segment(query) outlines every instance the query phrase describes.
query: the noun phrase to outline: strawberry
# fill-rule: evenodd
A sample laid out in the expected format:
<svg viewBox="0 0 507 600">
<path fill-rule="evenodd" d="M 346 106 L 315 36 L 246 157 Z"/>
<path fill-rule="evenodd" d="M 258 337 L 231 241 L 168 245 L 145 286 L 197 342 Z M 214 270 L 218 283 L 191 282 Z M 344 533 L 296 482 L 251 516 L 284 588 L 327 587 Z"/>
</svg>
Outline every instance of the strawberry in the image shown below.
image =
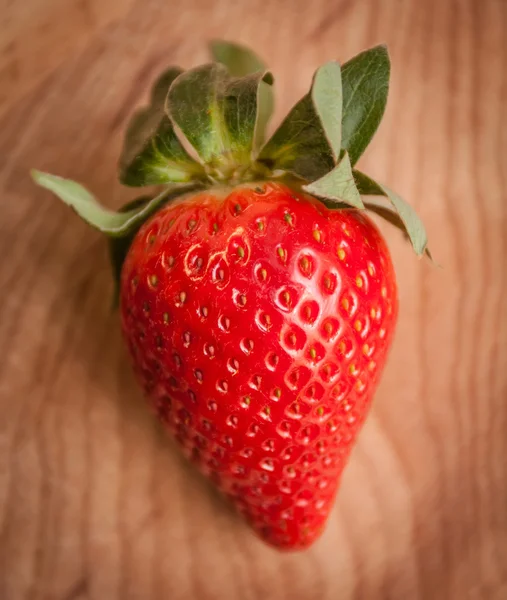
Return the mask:
<svg viewBox="0 0 507 600">
<path fill-rule="evenodd" d="M 397 303 L 394 274 L 386 245 L 371 221 L 356 210 L 331 211 L 307 195 L 296 193 L 282 183 L 270 183 L 241 186 L 226 195 L 204 192 L 162 209 L 143 226 L 132 244 L 122 272 L 121 299 L 123 329 L 138 377 L 160 416 L 191 459 L 222 488 L 265 539 L 274 544 L 294 548 L 310 544 L 321 529 L 330 508 L 342 470 L 358 430 L 366 416 L 394 329 Z"/>
<path fill-rule="evenodd" d="M 386 47 L 376 47 L 359 55 L 343 66 L 331 61 L 317 71 L 308 94 L 296 104 L 270 139 L 264 143 L 265 128 L 272 105 L 272 77 L 253 53 L 233 44 L 213 43 L 214 62 L 188 71 L 171 68 L 154 85 L 149 106 L 133 115 L 120 162 L 120 179 L 129 186 L 164 185 L 159 195 L 140 198 L 117 213 L 101 207 L 80 184 L 35 171 L 35 181 L 58 194 L 88 222 L 111 237 L 111 253 L 117 277 L 123 332 L 138 380 L 156 413 L 190 460 L 221 489 L 265 541 L 279 548 L 296 549 L 309 546 L 320 534 L 331 509 L 341 474 L 369 410 L 394 333 L 398 306 L 394 269 L 383 237 L 365 212 L 366 207 L 403 229 L 419 255 L 427 251 L 425 230 L 412 209 L 397 195 L 353 168 L 378 126 L 386 103 L 389 63 Z M 360 194 L 376 196 L 390 203 L 364 202 Z"/>
</svg>

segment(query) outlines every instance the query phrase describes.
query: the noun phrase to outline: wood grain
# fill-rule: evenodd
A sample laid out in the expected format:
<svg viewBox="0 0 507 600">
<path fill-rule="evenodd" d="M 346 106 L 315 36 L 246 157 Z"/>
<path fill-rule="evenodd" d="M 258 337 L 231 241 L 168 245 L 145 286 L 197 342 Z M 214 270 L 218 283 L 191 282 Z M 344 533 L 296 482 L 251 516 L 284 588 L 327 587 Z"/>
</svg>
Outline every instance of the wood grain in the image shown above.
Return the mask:
<svg viewBox="0 0 507 600">
<path fill-rule="evenodd" d="M 498 600 L 507 598 L 507 185 L 504 160 L 507 152 L 507 4 L 501 0 L 357 0 L 244 0 L 231 3 L 226 0 L 134 0 L 100 3 L 93 0 L 4 0 L 0 30 L 0 178 L 2 212 L 0 219 L 0 590 L 1 600 L 278 599 Z M 393 83 L 385 122 L 361 166 L 411 199 L 428 225 L 433 251 L 443 268 L 417 261 L 395 231 L 385 226 L 399 277 L 401 313 L 394 349 L 371 417 L 354 452 L 325 536 L 305 554 L 280 554 L 262 545 L 199 476 L 188 470 L 143 405 L 129 369 L 109 300 L 111 291 L 104 242 L 43 191 L 35 189 L 26 173 L 34 166 L 82 180 L 112 207 L 130 197 L 114 180 L 124 123 L 161 67 L 171 63 L 188 66 L 205 58 L 205 41 L 216 36 L 232 39 L 257 47 L 278 75 L 279 114 L 304 91 L 316 65 L 331 58 L 344 59 L 371 44 L 387 41 L 393 60 Z"/>
</svg>

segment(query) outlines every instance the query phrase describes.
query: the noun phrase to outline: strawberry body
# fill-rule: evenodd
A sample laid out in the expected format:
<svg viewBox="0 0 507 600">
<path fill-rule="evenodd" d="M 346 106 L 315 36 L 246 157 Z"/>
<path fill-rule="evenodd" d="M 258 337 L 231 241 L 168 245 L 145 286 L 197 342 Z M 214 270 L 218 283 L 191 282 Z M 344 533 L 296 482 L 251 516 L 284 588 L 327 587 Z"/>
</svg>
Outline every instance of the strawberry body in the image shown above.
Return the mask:
<svg viewBox="0 0 507 600">
<path fill-rule="evenodd" d="M 292 549 L 308 546 L 321 531 L 330 510 L 345 463 L 367 413 L 386 358 L 396 321 L 397 299 L 394 272 L 385 242 L 368 217 L 353 209 L 331 211 L 315 199 L 279 183 L 269 182 L 252 186 L 240 186 L 230 192 L 200 192 L 163 207 L 139 229 L 123 266 L 121 282 L 122 326 L 137 376 L 157 413 L 191 460 L 222 489 L 265 540 L 276 546 Z"/>
</svg>

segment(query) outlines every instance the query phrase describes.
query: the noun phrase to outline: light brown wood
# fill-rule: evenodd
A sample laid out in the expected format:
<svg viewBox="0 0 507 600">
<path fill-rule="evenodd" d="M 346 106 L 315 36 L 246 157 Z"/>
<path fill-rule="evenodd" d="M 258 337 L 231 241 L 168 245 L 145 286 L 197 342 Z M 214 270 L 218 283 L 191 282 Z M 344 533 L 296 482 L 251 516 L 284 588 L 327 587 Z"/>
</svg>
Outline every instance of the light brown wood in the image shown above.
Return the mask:
<svg viewBox="0 0 507 600">
<path fill-rule="evenodd" d="M 1 195 L 0 242 L 0 594 L 1 600 L 282 599 L 499 600 L 507 597 L 507 214 L 505 160 L 507 153 L 507 4 L 501 0 L 356 0 L 236 0 L 172 0 L 130 0 L 105 3 L 88 0 L 27 0 L 3 3 L 0 32 L 0 178 Z M 325 535 L 308 553 L 281 554 L 264 546 L 201 479 L 186 467 L 146 410 L 131 374 L 109 301 L 111 289 L 104 242 L 48 194 L 35 188 L 26 174 L 33 166 L 82 180 L 112 207 L 133 195 L 115 183 L 115 168 L 124 124 L 160 68 L 173 62 L 188 66 L 205 58 L 205 41 L 216 36 L 256 46 L 278 75 L 279 112 L 305 91 L 315 66 L 330 58 L 345 59 L 373 43 L 388 42 L 393 62 L 392 89 L 385 122 L 362 162 L 363 168 L 398 190 L 414 204 L 428 225 L 432 249 L 442 269 L 417 261 L 397 233 L 385 226 L 399 277 L 401 312 L 395 345 L 372 413 L 354 452 Z"/>
<path fill-rule="evenodd" d="M 104 2 L 97 0 L 31 0 L 29 2 L 17 2 L 4 0 L 0 18 L 0 115 L 4 112 L 17 97 L 41 81 L 45 75 L 49 74 L 106 26 L 114 22 L 129 10 L 132 0 L 111 0 Z"/>
</svg>

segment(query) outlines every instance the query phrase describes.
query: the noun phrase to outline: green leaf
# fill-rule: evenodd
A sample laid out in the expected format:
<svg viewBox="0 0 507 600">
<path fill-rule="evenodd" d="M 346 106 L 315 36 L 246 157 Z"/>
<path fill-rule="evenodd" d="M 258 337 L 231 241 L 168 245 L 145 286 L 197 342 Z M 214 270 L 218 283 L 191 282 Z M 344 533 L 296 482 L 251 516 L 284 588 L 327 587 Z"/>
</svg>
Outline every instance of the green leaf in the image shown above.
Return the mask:
<svg viewBox="0 0 507 600">
<path fill-rule="evenodd" d="M 365 208 L 368 210 L 373 212 L 398 229 L 406 240 L 410 241 L 406 228 L 398 213 L 391 209 L 381 205 L 371 202 L 365 202 Z M 428 247 L 426 247 L 424 252 L 429 259 L 436 264 Z"/>
<path fill-rule="evenodd" d="M 188 70 L 176 79 L 169 92 L 166 102 L 166 112 L 177 125 L 205 163 L 209 163 L 218 155 L 227 153 L 229 147 L 229 135 L 224 120 L 220 99 L 223 95 L 223 90 L 229 78 L 227 70 L 223 65 L 213 64 L 209 64 Z"/>
<path fill-rule="evenodd" d="M 342 100 L 340 67 L 338 63 L 332 61 L 319 68 L 314 75 L 311 90 L 292 109 L 259 154 L 258 160 L 272 170 L 283 170 L 309 181 L 321 178 L 334 167 L 340 155 L 341 123 L 341 108 Z"/>
<path fill-rule="evenodd" d="M 165 102 L 170 86 L 176 77 L 184 71 L 178 67 L 170 67 L 159 75 L 153 84 L 150 93 L 150 105 L 153 107 L 164 111 Z"/>
<path fill-rule="evenodd" d="M 316 113 L 311 96 L 307 94 L 295 105 L 273 135 L 261 150 L 259 155 L 258 160 L 272 170 L 282 170 L 309 181 L 320 178 L 334 167 L 333 155 L 319 118 Z"/>
<path fill-rule="evenodd" d="M 410 241 L 408 235 L 407 231 L 399 215 L 393 210 L 385 206 L 370 202 L 365 202 L 365 208 L 373 212 L 392 225 L 398 229 L 403 235 L 406 240 Z"/>
<path fill-rule="evenodd" d="M 171 122 L 164 111 L 165 100 L 170 84 L 182 71 L 178 68 L 170 68 L 161 75 L 155 83 L 152 89 L 150 106 L 140 109 L 132 118 L 127 129 L 124 145 L 120 161 L 120 182 L 130 186 L 140 186 L 170 183 L 182 183 L 205 177 L 203 168 L 191 158 L 181 144 L 175 132 Z"/>
<path fill-rule="evenodd" d="M 258 88 L 257 107 L 257 118 L 255 127 L 253 149 L 257 154 L 264 142 L 266 135 L 268 124 L 272 116 L 274 109 L 274 95 L 272 85 L 264 81 L 261 81 Z"/>
<path fill-rule="evenodd" d="M 383 190 L 381 185 L 371 178 L 365 174 L 356 169 L 353 169 L 353 175 L 358 189 L 361 195 L 376 195 L 387 196 Z"/>
<path fill-rule="evenodd" d="M 346 152 L 335 168 L 321 178 L 303 187 L 304 190 L 318 197 L 340 205 L 344 203 L 353 207 L 364 210 L 364 206 L 356 186 L 349 158 Z"/>
<path fill-rule="evenodd" d="M 342 124 L 342 136 L 341 147 L 349 152 L 351 164 L 354 165 L 367 147 L 378 127 L 384 113 L 388 94 L 390 70 L 390 62 L 386 45 L 380 45 L 365 51 L 361 53 L 343 65 L 342 72 L 343 105 Z"/>
<path fill-rule="evenodd" d="M 272 78 L 270 74 L 257 73 L 238 78 L 232 78 L 222 64 L 214 63 L 195 68 L 181 74 L 171 85 L 166 103 L 166 111 L 206 164 L 226 173 L 250 162 L 257 119 L 257 99 L 260 82 L 272 83 Z"/>
<path fill-rule="evenodd" d="M 259 72 L 264 72 L 268 69 L 261 59 L 253 52 L 249 49 L 241 45 L 229 42 L 215 40 L 210 43 L 210 50 L 213 60 L 216 62 L 222 63 L 233 77 L 241 77 Z M 259 83 L 257 104 L 258 106 L 257 115 L 257 119 L 254 136 L 254 151 L 260 149 L 265 138 L 267 126 L 274 110 L 274 97 L 272 85 L 262 81 Z"/>
<path fill-rule="evenodd" d="M 311 96 L 316 113 L 320 120 L 335 162 L 336 164 L 340 156 L 341 147 L 342 93 L 342 87 L 340 66 L 335 60 L 327 63 L 318 69 L 315 75 L 311 91 Z"/>
<path fill-rule="evenodd" d="M 109 253 L 114 283 L 113 304 L 114 309 L 118 306 L 120 288 L 121 272 L 126 256 L 134 238 L 142 224 L 141 222 L 126 235 L 122 237 L 110 237 L 108 241 Z M 125 213 L 135 210 L 139 210 L 147 205 L 153 199 L 149 196 L 143 196 L 132 201 L 123 206 L 118 212 Z"/>
<path fill-rule="evenodd" d="M 390 202 L 400 219 L 415 251 L 417 255 L 421 255 L 425 252 L 427 244 L 427 235 L 423 224 L 414 209 L 398 195 L 387 187 L 376 182 L 361 172 L 354 170 L 353 173 L 357 188 L 362 195 L 377 195 L 386 197 Z"/>
<path fill-rule="evenodd" d="M 83 220 L 96 229 L 110 236 L 122 236 L 127 235 L 148 218 L 159 206 L 162 202 L 167 201 L 168 197 L 181 194 L 196 188 L 195 185 L 167 187 L 163 192 L 156 196 L 148 203 L 140 207 L 123 212 L 112 211 L 100 205 L 93 195 L 80 184 L 74 181 L 57 176 L 35 170 L 31 170 L 31 175 L 35 182 L 42 187 L 51 191 L 76 212 Z"/>
<path fill-rule="evenodd" d="M 267 71 L 266 67 L 262 60 L 251 50 L 239 44 L 218 40 L 212 40 L 209 45 L 211 55 L 213 60 L 216 62 L 222 63 L 233 77 L 241 77 L 254 73 Z"/>
</svg>

